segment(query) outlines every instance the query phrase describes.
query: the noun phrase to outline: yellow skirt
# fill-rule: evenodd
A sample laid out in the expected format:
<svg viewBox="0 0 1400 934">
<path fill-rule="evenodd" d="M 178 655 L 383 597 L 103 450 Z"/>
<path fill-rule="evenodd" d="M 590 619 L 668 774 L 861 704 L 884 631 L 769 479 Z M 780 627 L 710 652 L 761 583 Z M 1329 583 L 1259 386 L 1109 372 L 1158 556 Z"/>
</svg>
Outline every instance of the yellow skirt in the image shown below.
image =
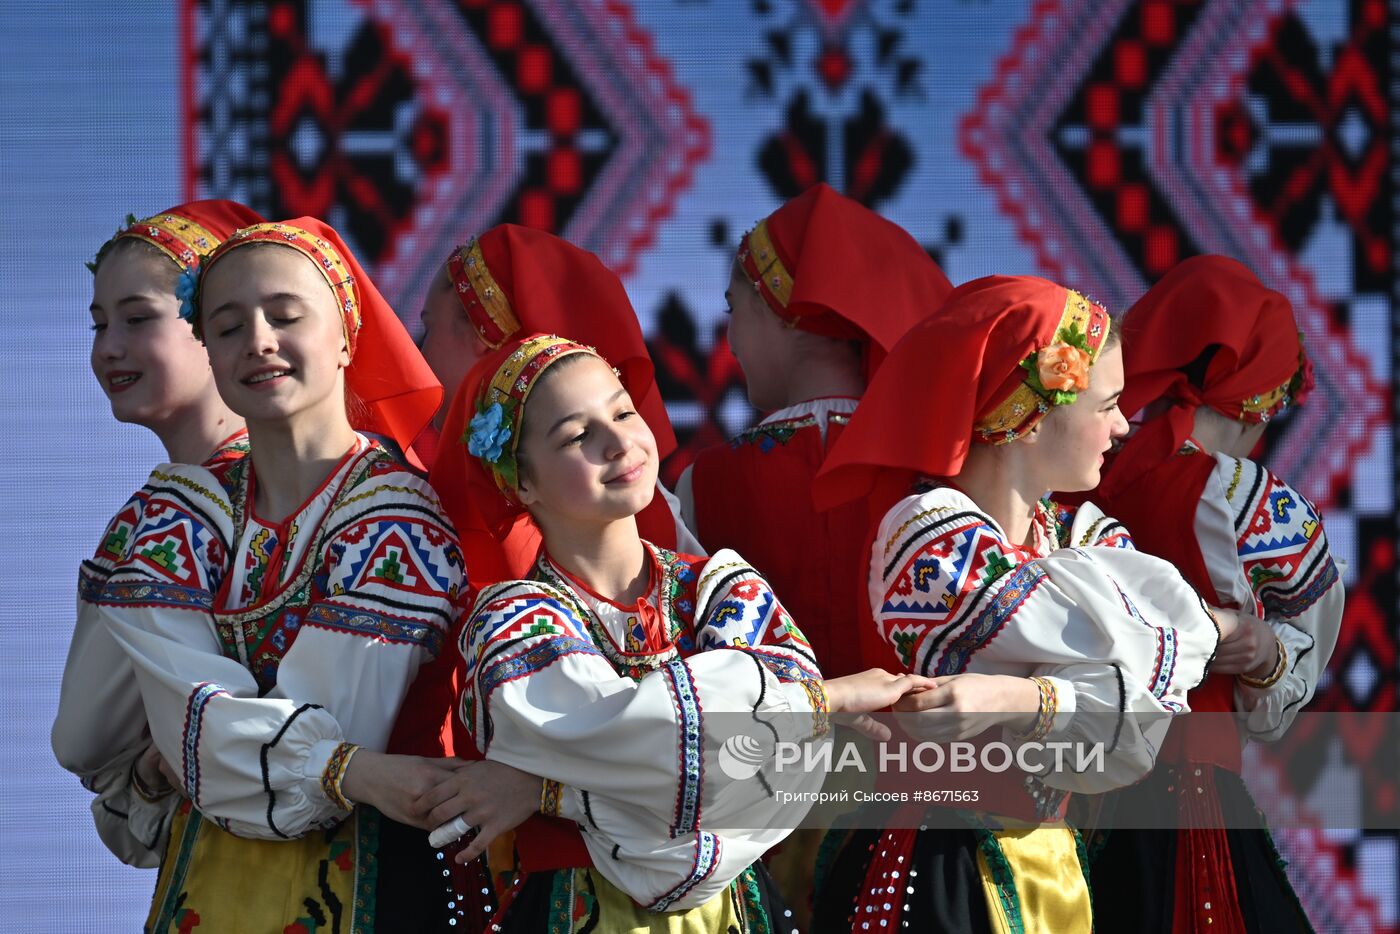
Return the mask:
<svg viewBox="0 0 1400 934">
<path fill-rule="evenodd" d="M 1000 934 L 1087 934 L 1092 931 L 1092 912 L 1080 841 L 1076 833 L 1062 822 L 1028 827 L 983 828 L 977 831 L 979 842 L 978 863 L 989 915 L 994 929 Z"/>
<path fill-rule="evenodd" d="M 379 815 L 370 809 L 359 808 L 336 828 L 285 841 L 252 840 L 232 835 L 200 815 L 186 800 L 173 818 L 169 845 L 159 871 L 153 905 L 145 927 L 148 932 L 188 934 L 194 930 L 246 934 L 311 934 L 324 931 L 367 932 L 374 930 Z"/>
<path fill-rule="evenodd" d="M 719 895 L 692 909 L 657 913 L 640 907 L 593 868 L 564 869 L 552 871 L 547 888 L 540 886 L 521 893 L 523 897 L 548 897 L 547 904 L 513 904 L 502 919 L 504 932 L 529 932 L 533 934 L 715 934 L 719 932 L 752 933 L 774 931 L 761 897 L 756 868 L 750 867 Z"/>
</svg>

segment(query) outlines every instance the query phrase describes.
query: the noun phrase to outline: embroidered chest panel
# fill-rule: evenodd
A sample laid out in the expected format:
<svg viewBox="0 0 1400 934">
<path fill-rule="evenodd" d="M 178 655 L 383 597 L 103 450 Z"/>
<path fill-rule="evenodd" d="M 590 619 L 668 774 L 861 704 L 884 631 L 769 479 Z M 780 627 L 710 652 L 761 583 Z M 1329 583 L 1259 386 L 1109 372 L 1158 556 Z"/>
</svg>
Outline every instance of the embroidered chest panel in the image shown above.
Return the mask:
<svg viewBox="0 0 1400 934">
<path fill-rule="evenodd" d="M 224 654 L 247 668 L 258 682 L 260 694 L 266 694 L 276 684 L 280 662 L 295 641 L 309 608 L 326 594 L 329 574 L 323 559 L 325 523 L 319 523 L 304 533 L 316 535 L 295 567 L 278 574 L 270 560 L 279 551 L 290 553 L 302 529 L 295 519 L 287 527 L 287 543 L 278 543 L 276 529 L 260 525 L 250 538 L 249 546 L 234 557 L 246 568 L 239 609 L 214 609 L 214 625 Z M 235 541 L 244 541 L 249 513 L 248 495 L 247 458 L 224 466 L 217 474 L 232 500 L 235 523 Z M 375 451 L 352 466 L 327 513 L 327 517 L 367 477 L 380 458 Z"/>
<path fill-rule="evenodd" d="M 687 656 L 695 651 L 694 622 L 697 575 L 689 562 L 676 553 L 657 548 L 652 572 L 656 575 L 640 613 L 586 599 L 545 557 L 537 563 L 532 579 L 558 590 L 576 617 L 586 622 L 590 638 L 617 672 L 636 681 L 678 657 Z M 650 644 L 645 621 L 639 616 L 649 610 L 659 616 L 662 645 Z M 621 646 L 612 633 L 621 631 Z M 611 627 L 605 624 L 600 614 L 608 616 Z"/>
</svg>

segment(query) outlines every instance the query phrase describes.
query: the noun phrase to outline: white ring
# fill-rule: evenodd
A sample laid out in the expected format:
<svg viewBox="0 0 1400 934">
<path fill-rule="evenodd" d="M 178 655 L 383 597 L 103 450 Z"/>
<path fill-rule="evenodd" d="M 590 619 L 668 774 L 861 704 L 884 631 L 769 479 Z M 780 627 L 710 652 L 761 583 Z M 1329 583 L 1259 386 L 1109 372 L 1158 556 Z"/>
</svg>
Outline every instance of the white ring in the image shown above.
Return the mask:
<svg viewBox="0 0 1400 934">
<path fill-rule="evenodd" d="M 467 823 L 462 815 L 459 815 L 452 820 L 441 825 L 430 834 L 429 843 L 434 849 L 439 849 L 461 838 L 473 829 L 471 825 Z"/>
</svg>

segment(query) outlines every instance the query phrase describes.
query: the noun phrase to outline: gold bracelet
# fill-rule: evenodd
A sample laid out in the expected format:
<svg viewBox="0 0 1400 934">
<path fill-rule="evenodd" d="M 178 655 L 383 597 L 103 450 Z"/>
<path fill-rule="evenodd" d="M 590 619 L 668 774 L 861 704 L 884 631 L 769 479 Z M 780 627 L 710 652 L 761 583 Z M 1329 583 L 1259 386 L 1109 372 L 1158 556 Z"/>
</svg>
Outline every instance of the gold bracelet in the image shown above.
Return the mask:
<svg viewBox="0 0 1400 934">
<path fill-rule="evenodd" d="M 342 810 L 352 811 L 355 805 L 345 797 L 342 790 L 343 781 L 350 762 L 359 746 L 348 742 L 342 742 L 336 748 L 328 760 L 321 777 L 322 790 L 330 801 Z"/>
<path fill-rule="evenodd" d="M 1050 733 L 1058 706 L 1057 692 L 1053 682 L 1048 679 L 1036 676 L 1030 679 L 1038 686 L 1039 702 L 1036 721 L 1029 731 L 1022 733 L 1013 733 L 1013 738 L 1022 742 L 1038 741 Z"/>
<path fill-rule="evenodd" d="M 562 801 L 562 784 L 557 781 L 545 779 L 542 786 L 539 810 L 541 814 L 550 817 L 559 817 Z"/>
<path fill-rule="evenodd" d="M 804 679 L 800 683 L 807 694 L 813 713 L 813 737 L 822 736 L 828 733 L 830 729 L 830 720 L 829 699 L 823 682 L 819 679 Z"/>
<path fill-rule="evenodd" d="M 1256 689 L 1267 689 L 1278 683 L 1287 672 L 1288 664 L 1288 655 L 1286 647 L 1276 634 L 1275 639 L 1277 650 L 1277 659 L 1276 664 L 1269 675 L 1262 679 L 1255 678 L 1243 673 L 1236 676 L 1241 683 L 1248 687 Z"/>
</svg>

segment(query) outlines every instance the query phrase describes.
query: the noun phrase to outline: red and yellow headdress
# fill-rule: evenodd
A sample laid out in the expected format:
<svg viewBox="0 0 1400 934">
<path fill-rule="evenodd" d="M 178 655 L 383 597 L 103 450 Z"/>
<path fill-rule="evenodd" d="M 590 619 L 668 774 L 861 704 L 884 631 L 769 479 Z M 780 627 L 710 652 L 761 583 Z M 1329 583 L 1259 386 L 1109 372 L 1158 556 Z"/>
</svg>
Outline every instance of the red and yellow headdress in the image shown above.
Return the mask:
<svg viewBox="0 0 1400 934">
<path fill-rule="evenodd" d="M 818 505 L 826 508 L 867 495 L 877 488 L 907 490 L 917 476 L 952 477 L 959 472 L 973 442 L 1001 444 L 1027 434 L 1056 405 L 1071 403 L 1089 384 L 1090 370 L 1107 340 L 1111 320 L 1102 308 L 1077 293 L 1041 278 L 994 276 L 969 281 L 953 291 L 941 309 L 915 326 L 898 344 L 878 370 L 854 416 L 828 456 L 813 486 Z"/>
<path fill-rule="evenodd" d="M 1196 411 L 1203 405 L 1235 420 L 1256 424 L 1270 420 L 1290 404 L 1301 403 L 1313 388 L 1313 376 L 1288 299 L 1263 285 L 1245 265 L 1224 256 L 1206 255 L 1185 259 L 1166 274 L 1128 312 L 1123 322 L 1125 387 L 1119 407 L 1130 418 L 1157 401 L 1169 403 L 1166 411 L 1140 426 L 1114 460 L 1099 490 L 1109 497 L 1155 465 L 1176 454 L 1193 431 Z"/>
<path fill-rule="evenodd" d="M 793 327 L 832 338 L 859 342 L 865 347 L 867 376 L 907 330 L 942 304 L 953 287 L 922 246 L 902 228 L 821 182 L 785 204 L 744 235 L 735 260 L 772 312 Z"/>
<path fill-rule="evenodd" d="M 347 391 L 365 405 L 365 415 L 355 418 L 354 428 L 390 438 L 405 452 L 438 410 L 443 390 L 405 328 L 334 228 L 315 218 L 303 217 L 275 223 L 262 223 L 236 231 L 211 254 L 201 267 L 197 304 L 201 300 L 209 270 L 232 251 L 255 245 L 276 245 L 298 251 L 316 266 L 334 297 L 351 360 L 345 375 Z M 194 325 L 199 336 L 199 314 L 197 310 Z"/>
<path fill-rule="evenodd" d="M 656 438 L 660 457 L 665 458 L 678 446 L 659 388 L 655 385 L 652 364 L 639 321 L 620 279 L 591 253 L 547 232 L 503 223 L 453 251 L 447 262 L 448 277 L 472 326 L 486 347 L 493 350 L 528 334 L 565 334 L 597 348 L 598 353 L 628 374 L 634 404 Z"/>
<path fill-rule="evenodd" d="M 501 494 L 513 502 L 519 486 L 517 453 L 525 404 L 535 385 L 550 366 L 571 354 L 584 353 L 599 357 L 595 349 L 554 335 L 535 335 L 515 345 L 481 386 L 475 398 L 475 413 L 462 440 L 492 478 Z"/>
</svg>

